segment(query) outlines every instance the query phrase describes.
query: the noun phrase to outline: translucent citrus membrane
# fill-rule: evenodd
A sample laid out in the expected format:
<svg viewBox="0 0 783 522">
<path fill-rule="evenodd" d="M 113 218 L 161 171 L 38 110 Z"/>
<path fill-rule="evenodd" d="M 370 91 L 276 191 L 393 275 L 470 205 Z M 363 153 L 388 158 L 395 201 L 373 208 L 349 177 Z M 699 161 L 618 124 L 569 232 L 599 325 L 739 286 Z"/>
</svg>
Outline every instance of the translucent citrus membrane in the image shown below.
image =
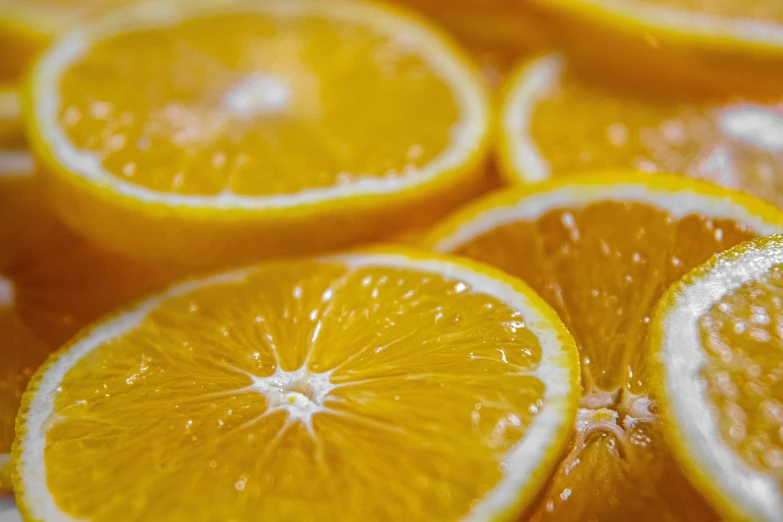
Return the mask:
<svg viewBox="0 0 783 522">
<path fill-rule="evenodd" d="M 712 15 L 716 15 L 722 17 L 774 22 L 783 24 L 783 4 L 775 0 L 685 0 L 633 0 L 628 3 L 650 4 L 670 7 Z"/>
<path fill-rule="evenodd" d="M 418 47 L 403 34 L 390 36 L 354 22 L 338 21 L 306 14 L 276 18 L 268 14 L 246 12 L 188 19 L 174 26 L 130 32 L 96 44 L 65 73 L 61 81 L 62 102 L 61 125 L 76 147 L 96 153 L 106 170 L 126 181 L 162 192 L 214 195 L 226 192 L 247 195 L 271 195 L 351 183 L 366 177 L 374 178 L 411 176 L 445 150 L 459 116 L 453 92 L 420 55 Z"/>
<path fill-rule="evenodd" d="M 553 90 L 535 103 L 531 126 L 532 140 L 554 176 L 582 171 L 621 168 L 632 168 L 647 171 L 680 172 L 726 186 L 743 190 L 783 207 L 783 103 L 776 99 L 767 103 L 727 98 L 693 101 L 678 93 L 671 97 L 647 96 L 635 90 L 613 85 L 566 65 Z"/>
<path fill-rule="evenodd" d="M 11 488 L 9 455 L 14 437 L 14 420 L 21 401 L 21 397 L 32 374 L 43 361 L 49 353 L 49 348 L 20 320 L 13 307 L 13 287 L 10 281 L 0 277 L 0 352 L 2 356 L 0 367 L 0 493 Z"/>
<path fill-rule="evenodd" d="M 15 310 L 43 341 L 55 349 L 89 323 L 127 301 L 138 298 L 174 279 L 188 275 L 191 270 L 174 264 L 157 264 L 136 262 L 100 249 L 76 236 L 60 223 L 48 209 L 41 198 L 37 181 L 33 176 L 0 177 L 0 273 L 13 283 L 15 295 Z"/>
<path fill-rule="evenodd" d="M 464 515 L 504 475 L 503 455 L 523 436 L 542 404 L 543 385 L 533 374 L 543 352 L 519 313 L 496 299 L 475 292 L 463 282 L 405 269 L 367 268 L 348 270 L 343 265 L 309 262 L 270 266 L 239 281 L 199 288 L 183 296 L 167 299 L 129 331 L 98 346 L 67 372 L 57 395 L 47 437 L 47 485 L 59 507 L 72 516 L 100 520 L 146 520 L 150 515 L 167 520 L 264 518 L 270 520 L 452 520 Z M 183 497 L 204 502 L 182 502 Z"/>
<path fill-rule="evenodd" d="M 706 358 L 702 371 L 712 404 L 717 408 L 719 430 L 725 442 L 731 446 L 748 465 L 769 474 L 779 485 L 783 484 L 783 352 L 783 266 L 778 265 L 762 277 L 724 296 L 699 320 L 699 328 Z"/>
<path fill-rule="evenodd" d="M 672 282 L 713 254 L 755 236 L 748 228 L 729 220 L 706 219 L 695 215 L 677 218 L 646 204 L 600 201 L 578 209 L 552 209 L 534 221 L 517 221 L 496 228 L 457 248 L 457 253 L 495 265 L 524 280 L 553 306 L 575 338 L 581 355 L 584 396 L 581 427 L 577 432 L 571 454 L 564 460 L 532 515 L 534 520 L 592 520 L 596 513 L 604 513 L 600 520 L 682 520 L 697 510 L 705 517 L 714 516 L 673 465 L 668 449 L 661 443 L 660 423 L 647 396 L 649 373 L 646 344 L 650 315 L 659 297 Z"/>
</svg>

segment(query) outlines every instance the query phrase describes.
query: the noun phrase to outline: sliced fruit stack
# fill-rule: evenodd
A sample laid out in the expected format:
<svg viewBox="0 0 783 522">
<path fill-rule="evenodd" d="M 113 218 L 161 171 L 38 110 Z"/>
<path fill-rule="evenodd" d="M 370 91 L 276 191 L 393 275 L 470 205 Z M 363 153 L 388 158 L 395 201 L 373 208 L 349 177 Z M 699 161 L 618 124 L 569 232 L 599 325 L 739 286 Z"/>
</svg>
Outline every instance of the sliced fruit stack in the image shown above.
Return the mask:
<svg viewBox="0 0 783 522">
<path fill-rule="evenodd" d="M 532 512 L 531 520 L 711 520 L 717 517 L 680 472 L 663 437 L 664 424 L 657 413 L 650 392 L 652 374 L 648 354 L 648 337 L 653 308 L 667 287 L 692 268 L 716 253 L 751 238 L 778 232 L 783 227 L 782 212 L 748 196 L 671 175 L 643 175 L 636 173 L 591 176 L 553 181 L 492 196 L 457 214 L 434 231 L 428 243 L 436 251 L 453 253 L 491 264 L 526 281 L 556 310 L 576 339 L 582 365 L 582 399 L 571 449 Z"/>
<path fill-rule="evenodd" d="M 781 368 L 783 238 L 783 14 L 777 0 L 757 0 L 742 7 L 718 0 L 459 0 L 455 2 L 400 0 L 403 8 L 354 0 L 227 0 L 97 1 L 0 0 L 0 448 L 0 495 L 14 493 L 13 516 L 32 521 L 236 520 L 707 521 L 726 519 L 779 520 L 783 507 L 783 395 Z M 9 497 L 0 497 L 0 522 L 6 519 Z"/>
</svg>

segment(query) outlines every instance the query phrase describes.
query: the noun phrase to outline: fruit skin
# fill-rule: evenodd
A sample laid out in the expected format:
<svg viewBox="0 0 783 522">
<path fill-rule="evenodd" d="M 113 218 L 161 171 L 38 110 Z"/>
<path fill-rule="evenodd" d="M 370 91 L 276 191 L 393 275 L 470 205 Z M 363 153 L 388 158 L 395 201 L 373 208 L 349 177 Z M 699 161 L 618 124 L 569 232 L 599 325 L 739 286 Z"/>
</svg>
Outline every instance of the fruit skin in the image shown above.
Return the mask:
<svg viewBox="0 0 783 522">
<path fill-rule="evenodd" d="M 318 253 L 388 236 L 415 225 L 419 227 L 431 224 L 479 191 L 485 183 L 485 158 L 489 149 L 491 116 L 489 97 L 478 73 L 463 52 L 439 29 L 428 26 L 474 77 L 482 121 L 470 122 L 480 127 L 480 138 L 469 146 L 462 145 L 470 155 L 460 166 L 443 171 L 429 180 L 397 191 L 365 195 L 350 195 L 317 202 L 283 206 L 276 208 L 203 208 L 147 202 L 115 192 L 110 187 L 89 182 L 57 161 L 52 146 L 45 142 L 34 115 L 36 64 L 28 76 L 21 94 L 23 119 L 29 142 L 41 175 L 43 193 L 62 220 L 69 226 L 93 242 L 128 257 L 150 261 L 175 260 L 180 263 L 199 268 L 210 268 L 277 257 Z M 426 25 L 420 17 L 410 16 L 407 11 L 383 8 Z"/>
<path fill-rule="evenodd" d="M 753 514 L 727 499 L 722 491 L 716 487 L 714 477 L 689 456 L 689 444 L 680 430 L 674 429 L 678 420 L 676 413 L 669 402 L 665 401 L 664 364 L 662 357 L 662 350 L 664 331 L 664 317 L 676 306 L 678 295 L 685 289 L 711 272 L 715 266 L 723 262 L 736 260 L 751 250 L 762 250 L 769 245 L 779 248 L 783 245 L 783 235 L 773 235 L 755 239 L 736 246 L 726 251 L 713 256 L 703 264 L 693 269 L 666 291 L 659 301 L 652 319 L 652 326 L 650 332 L 650 363 L 652 370 L 651 391 L 659 407 L 667 429 L 666 437 L 675 457 L 692 483 L 713 506 L 731 520 L 751 521 L 755 520 Z"/>
<path fill-rule="evenodd" d="M 518 497 L 503 510 L 495 511 L 486 522 L 499 522 L 517 520 L 520 512 L 533 504 L 549 478 L 568 451 L 571 437 L 578 412 L 581 377 L 581 369 L 575 341 L 555 311 L 522 280 L 485 264 L 465 258 L 432 252 L 405 246 L 383 244 L 346 252 L 350 255 L 401 255 L 413 260 L 434 260 L 459 266 L 471 271 L 491 277 L 512 287 L 527 298 L 530 303 L 556 331 L 558 340 L 562 344 L 561 365 L 570 369 L 568 380 L 572 395 L 561 407 L 566 409 L 565 418 L 571 420 L 561 427 L 555 440 L 549 446 L 560 451 L 550 451 L 541 460 L 536 472 L 537 477 L 528 481 L 525 487 L 520 489 Z M 15 423 L 16 436 L 11 449 L 12 483 L 16 495 L 15 502 L 23 520 L 27 522 L 49 522 L 32 516 L 27 503 L 35 499 L 27 496 L 18 468 L 22 459 L 22 442 L 27 433 L 26 421 L 34 395 L 48 372 L 61 358 L 67 356 L 71 348 L 101 329 L 102 325 L 135 309 L 150 296 L 134 301 L 95 322 L 81 331 L 48 357 L 31 378 L 23 395 Z M 201 279 L 197 277 L 180 281 L 170 286 L 179 286 L 186 282 Z M 448 270 L 444 270 L 444 275 L 449 276 Z"/>
<path fill-rule="evenodd" d="M 267 258 L 322 252 L 386 236 L 413 224 L 422 225 L 431 223 L 476 192 L 481 187 L 479 155 L 464 172 L 453 171 L 417 191 L 413 190 L 375 197 L 357 197 L 353 199 L 279 210 L 235 210 L 216 212 L 212 210 L 141 203 L 130 198 L 116 195 L 101 187 L 92 186 L 56 165 L 38 146 L 34 137 L 33 146 L 40 167 L 44 193 L 57 213 L 67 225 L 94 242 L 127 257 L 151 261 L 171 259 L 196 267 L 212 267 L 227 263 L 243 263 Z"/>
<path fill-rule="evenodd" d="M 691 32 L 640 18 L 642 14 L 630 15 L 616 12 L 607 7 L 598 7 L 596 1 L 556 0 L 529 0 L 547 16 L 570 52 L 578 59 L 603 74 L 613 75 L 617 81 L 630 82 L 634 87 L 657 92 L 672 90 L 695 91 L 701 93 L 742 93 L 761 96 L 779 94 L 783 88 L 783 74 L 774 71 L 783 71 L 783 46 L 736 37 L 716 30 Z M 783 26 L 778 29 L 783 35 Z"/>
</svg>

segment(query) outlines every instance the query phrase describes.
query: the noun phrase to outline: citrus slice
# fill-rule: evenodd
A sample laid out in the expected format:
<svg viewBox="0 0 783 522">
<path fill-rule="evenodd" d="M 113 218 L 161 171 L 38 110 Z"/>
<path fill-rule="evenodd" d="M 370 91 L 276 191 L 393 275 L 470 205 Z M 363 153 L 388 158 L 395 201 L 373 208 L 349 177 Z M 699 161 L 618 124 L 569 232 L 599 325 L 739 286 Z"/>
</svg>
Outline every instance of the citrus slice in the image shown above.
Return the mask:
<svg viewBox="0 0 783 522">
<path fill-rule="evenodd" d="M 603 68 L 619 77 L 635 81 L 645 87 L 654 89 L 679 88 L 712 92 L 747 92 L 779 94 L 783 76 L 777 72 L 783 62 L 783 4 L 777 0 L 539 0 L 532 0 L 533 5 L 543 8 L 551 15 L 570 49 L 596 67 Z"/>
<path fill-rule="evenodd" d="M 93 326 L 37 372 L 19 414 L 14 452 L 16 500 L 27 517 L 35 520 L 202 519 L 327 520 L 486 520 L 511 517 L 539 491 L 567 444 L 578 401 L 578 361 L 573 341 L 552 310 L 522 283 L 488 267 L 406 250 L 384 249 L 311 260 L 281 262 L 184 283 Z"/>
<path fill-rule="evenodd" d="M 64 35 L 38 60 L 32 74 L 27 121 L 34 150 L 43 165 L 52 201 L 65 220 L 99 244 L 134 257 L 153 259 L 178 258 L 203 265 L 220 258 L 253 258 L 326 249 L 401 230 L 410 222 L 437 217 L 480 185 L 488 123 L 486 92 L 464 55 L 438 31 L 405 14 L 371 4 L 337 0 L 289 2 L 232 0 L 143 4 L 116 11 Z"/>
<path fill-rule="evenodd" d="M 684 96 L 665 97 L 646 94 L 581 70 L 559 54 L 548 54 L 529 61 L 510 79 L 503 110 L 500 156 L 504 174 L 513 182 L 531 182 L 570 174 L 611 169 L 635 169 L 647 171 L 679 172 L 751 193 L 783 207 L 783 103 L 764 103 L 720 97 L 695 99 Z"/>
<path fill-rule="evenodd" d="M 646 337 L 653 307 L 666 288 L 680 276 L 712 255 L 747 239 L 783 230 L 783 212 L 748 195 L 674 175 L 648 175 L 632 172 L 557 179 L 491 196 L 444 222 L 426 242 L 437 251 L 453 253 L 489 263 L 523 279 L 553 306 L 574 336 L 581 356 L 583 398 L 571 453 L 565 458 L 530 516 L 533 521 L 628 520 L 710 520 L 714 514 L 687 481 L 662 438 L 662 425 L 650 397 Z"/>
<path fill-rule="evenodd" d="M 783 494 L 781 490 L 781 470 L 783 466 L 783 444 L 781 440 L 782 394 L 777 378 L 781 364 L 781 301 L 783 293 L 783 236 L 752 240 L 713 258 L 684 277 L 665 294 L 658 308 L 652 329 L 652 346 L 662 370 L 658 394 L 676 452 L 694 481 L 726 516 L 746 520 L 778 520 L 783 509 Z"/>
</svg>

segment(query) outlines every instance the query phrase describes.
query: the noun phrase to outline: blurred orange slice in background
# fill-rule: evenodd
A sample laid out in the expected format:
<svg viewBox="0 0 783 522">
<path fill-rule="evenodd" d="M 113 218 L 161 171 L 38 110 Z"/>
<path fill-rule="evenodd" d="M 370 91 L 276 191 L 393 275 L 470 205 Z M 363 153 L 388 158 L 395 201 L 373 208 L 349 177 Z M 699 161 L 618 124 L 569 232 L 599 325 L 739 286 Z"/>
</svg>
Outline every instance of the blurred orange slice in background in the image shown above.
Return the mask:
<svg viewBox="0 0 783 522">
<path fill-rule="evenodd" d="M 508 518 L 533 500 L 566 448 L 578 402 L 578 359 L 573 340 L 553 311 L 523 283 L 489 267 L 410 250 L 378 249 L 311 260 L 281 262 L 182 283 L 92 326 L 40 369 L 24 399 L 13 453 L 17 501 L 28 518 L 47 522 L 71 517 L 92 520 L 136 519 L 283 520 L 491 520 Z"/>
<path fill-rule="evenodd" d="M 539 7 L 549 15 L 568 50 L 597 69 L 613 74 L 616 79 L 631 80 L 638 88 L 659 91 L 673 89 L 703 92 L 779 94 L 783 88 L 783 3 L 776 0 L 529 0 L 532 5 Z"/>
<path fill-rule="evenodd" d="M 663 174 L 620 173 L 557 179 L 492 195 L 460 212 L 435 229 L 425 243 L 437 251 L 454 253 L 491 264 L 523 279 L 556 310 L 574 336 L 581 356 L 583 398 L 571 449 L 528 518 L 532 521 L 632 520 L 639 521 L 713 520 L 717 517 L 682 474 L 662 436 L 662 422 L 650 397 L 647 337 L 653 307 L 669 285 L 711 255 L 751 238 L 783 230 L 783 212 L 750 196 L 679 176 Z"/>
<path fill-rule="evenodd" d="M 510 79 L 501 117 L 500 162 L 507 179 L 514 183 L 537 181 L 570 174 L 629 168 L 651 172 L 660 171 L 682 173 L 750 193 L 783 207 L 783 97 L 779 96 L 775 102 L 765 103 L 727 97 L 697 98 L 645 94 L 613 83 L 608 79 L 573 66 L 562 54 L 548 54 L 530 60 Z"/>
<path fill-rule="evenodd" d="M 176 259 L 201 266 L 239 257 L 243 260 L 333 248 L 399 231 L 412 224 L 434 220 L 480 187 L 489 121 L 485 89 L 466 57 L 442 33 L 408 14 L 372 4 L 339 0 L 282 2 L 220 1 L 148 3 L 121 9 L 70 32 L 59 39 L 34 66 L 26 108 L 29 139 L 42 168 L 48 196 L 65 221 L 98 244 L 138 259 Z"/>
<path fill-rule="evenodd" d="M 666 418 L 674 450 L 694 482 L 728 519 L 777 520 L 783 508 L 780 473 L 783 468 L 783 392 L 779 381 L 783 364 L 783 316 L 783 235 L 749 241 L 717 256 L 691 272 L 664 295 L 658 307 L 652 329 L 652 350 L 661 373 L 655 375 L 656 391 Z"/>
</svg>

